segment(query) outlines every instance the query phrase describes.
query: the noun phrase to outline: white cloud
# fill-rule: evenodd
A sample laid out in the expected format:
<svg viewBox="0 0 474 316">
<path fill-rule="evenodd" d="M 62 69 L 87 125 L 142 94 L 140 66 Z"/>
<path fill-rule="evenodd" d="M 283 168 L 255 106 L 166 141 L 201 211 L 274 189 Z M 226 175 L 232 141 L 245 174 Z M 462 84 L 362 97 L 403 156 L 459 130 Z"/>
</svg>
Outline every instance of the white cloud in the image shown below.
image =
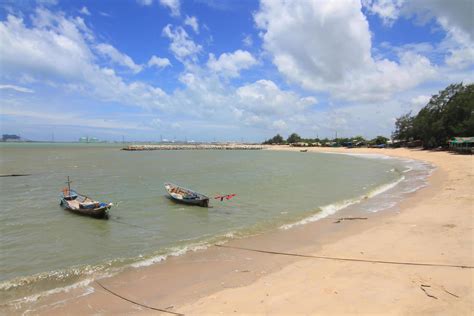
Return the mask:
<svg viewBox="0 0 474 316">
<path fill-rule="evenodd" d="M 194 16 L 191 17 L 187 16 L 184 22 L 184 24 L 190 26 L 194 31 L 194 32 L 198 34 L 199 32 L 199 26 L 197 18 Z"/>
<path fill-rule="evenodd" d="M 70 111 L 58 112 L 33 111 L 28 109 L 24 109 L 18 110 L 13 108 L 5 107 L 2 110 L 2 115 L 12 116 L 17 118 L 21 118 L 23 124 L 27 123 L 34 124 L 40 120 L 42 125 L 69 126 L 77 126 L 91 128 L 127 130 L 150 130 L 150 128 L 140 124 L 132 123 L 126 120 L 122 120 L 99 118 L 93 118 L 83 114 L 84 113 L 74 113 Z"/>
<path fill-rule="evenodd" d="M 242 86 L 235 91 L 238 98 L 237 109 L 243 112 L 251 113 L 260 117 L 271 117 L 280 116 L 287 117 L 303 111 L 309 107 L 317 103 L 316 97 L 299 97 L 295 92 L 281 90 L 272 80 L 259 80 L 254 83 Z"/>
<path fill-rule="evenodd" d="M 287 123 L 285 121 L 281 120 L 277 120 L 272 123 L 272 127 L 277 130 L 286 130 L 288 127 Z"/>
<path fill-rule="evenodd" d="M 36 3 L 43 6 L 53 6 L 58 4 L 58 0 L 36 0 Z"/>
<path fill-rule="evenodd" d="M 170 49 L 174 53 L 175 58 L 183 62 L 186 58 L 190 58 L 192 60 L 197 60 L 197 55 L 203 48 L 190 39 L 188 34 L 183 28 L 179 26 L 173 29 L 173 27 L 169 24 L 164 27 L 162 32 L 163 36 L 167 37 L 171 40 Z"/>
<path fill-rule="evenodd" d="M 171 11 L 171 15 L 174 16 L 179 16 L 180 14 L 180 1 L 178 0 L 160 0 L 160 4 L 165 7 L 169 8 Z"/>
<path fill-rule="evenodd" d="M 165 68 L 172 65 L 168 58 L 163 58 L 153 55 L 150 59 L 147 64 L 148 67 L 152 67 L 154 66 L 158 68 Z"/>
<path fill-rule="evenodd" d="M 152 5 L 153 1 L 154 0 L 136 0 L 138 4 L 142 5 L 143 6 L 148 6 Z"/>
<path fill-rule="evenodd" d="M 256 59 L 247 51 L 238 50 L 232 53 L 222 53 L 217 60 L 214 55 L 215 54 L 209 53 L 209 59 L 207 63 L 208 68 L 215 72 L 220 73 L 226 76 L 233 77 L 239 76 L 239 72 L 244 69 L 247 69 L 257 64 Z"/>
<path fill-rule="evenodd" d="M 272 0 L 262 0 L 260 8 L 254 17 L 258 28 L 263 29 L 261 34 L 264 44 L 264 49 L 272 56 L 273 62 L 281 73 L 290 81 L 312 91 L 329 91 L 332 95 L 343 99 L 373 101 L 389 98 L 393 93 L 414 87 L 425 80 L 434 77 L 436 70 L 427 58 L 417 54 L 400 54 L 399 61 L 384 59 L 375 59 L 371 54 L 372 47 L 369 26 L 366 18 L 361 11 L 361 3 L 355 0 L 326 1 L 318 0 L 291 2 Z M 379 84 L 383 87 L 375 89 Z"/>
<path fill-rule="evenodd" d="M 55 14 L 45 9 L 38 9 L 32 17 L 32 23 L 31 27 L 26 26 L 22 19 L 9 14 L 6 21 L 0 22 L 0 44 L 2 51 L 0 80 L 18 80 L 18 78 L 29 78 L 29 82 L 43 83 L 62 90 L 81 93 L 106 101 L 117 101 L 123 104 L 153 108 L 164 108 L 167 96 L 160 88 L 139 82 L 127 82 L 121 77 L 117 75 L 114 69 L 101 67 L 96 64 L 97 59 L 92 48 L 97 46 L 94 40 L 95 36 L 80 18 L 67 17 L 62 14 Z M 115 58 L 114 62 L 120 63 L 137 71 L 140 66 L 126 60 L 125 55 L 106 45 L 103 53 L 110 54 L 109 58 Z"/>
<path fill-rule="evenodd" d="M 245 45 L 243 46 L 249 47 L 253 45 L 253 40 L 251 35 L 249 34 L 250 35 L 246 35 L 242 41 L 242 43 Z"/>
<path fill-rule="evenodd" d="M 414 114 L 415 114 L 422 108 L 427 105 L 429 101 L 431 98 L 431 96 L 425 95 L 418 95 L 410 100 L 411 105 L 413 109 Z"/>
<path fill-rule="evenodd" d="M 368 0 L 363 2 L 370 12 L 379 16 L 390 25 L 401 16 L 409 18 L 415 15 L 419 23 L 424 24 L 434 19 L 438 24 L 446 33 L 445 39 L 438 45 L 438 50 L 445 54 L 445 62 L 448 67 L 459 69 L 464 69 L 474 64 L 474 36 L 473 15 L 474 5 L 472 1 L 455 1 L 433 0 L 429 1 L 421 0 Z"/>
<path fill-rule="evenodd" d="M 108 57 L 112 62 L 130 69 L 135 73 L 142 71 L 142 66 L 137 64 L 127 55 L 119 51 L 111 45 L 102 43 L 96 46 L 96 49 L 104 56 Z"/>
<path fill-rule="evenodd" d="M 90 16 L 91 14 L 87 7 L 85 6 L 83 6 L 80 10 L 79 12 L 84 15 Z"/>
<path fill-rule="evenodd" d="M 6 89 L 7 90 L 13 90 L 17 92 L 26 93 L 34 93 L 34 90 L 27 88 L 19 86 L 13 85 L 9 85 L 10 84 L 6 85 L 0 85 L 0 90 Z"/>
<path fill-rule="evenodd" d="M 406 0 L 378 0 L 374 1 L 372 0 L 363 0 L 362 3 L 367 8 L 370 13 L 378 15 L 382 19 L 384 24 L 389 26 L 393 25 L 394 21 L 397 20 L 400 14 L 400 9 L 403 4 Z"/>
<path fill-rule="evenodd" d="M 0 37 L 2 52 L 1 64 L 4 74 L 9 73 L 20 75 L 25 73 L 41 78 L 46 78 L 53 75 L 69 79 L 81 77 L 84 70 L 94 58 L 88 47 L 88 40 L 91 36 L 88 29 L 76 19 L 67 19 L 62 15 L 55 16 L 45 9 L 38 9 L 33 19 L 33 24 L 31 28 L 26 27 L 22 19 L 8 14 L 6 21 L 0 22 Z"/>
</svg>

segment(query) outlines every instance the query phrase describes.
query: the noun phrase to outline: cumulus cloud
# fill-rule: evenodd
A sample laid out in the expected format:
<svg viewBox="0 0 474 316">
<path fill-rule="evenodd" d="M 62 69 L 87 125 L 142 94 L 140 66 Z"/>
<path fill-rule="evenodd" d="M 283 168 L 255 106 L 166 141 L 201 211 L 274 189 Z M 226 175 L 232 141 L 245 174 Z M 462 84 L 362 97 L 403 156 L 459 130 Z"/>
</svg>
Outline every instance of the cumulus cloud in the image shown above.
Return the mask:
<svg viewBox="0 0 474 316">
<path fill-rule="evenodd" d="M 183 62 L 185 59 L 189 58 L 192 60 L 197 60 L 197 54 L 202 50 L 202 46 L 197 44 L 192 40 L 190 38 L 187 32 L 180 26 L 174 28 L 169 24 L 163 28 L 162 34 L 171 40 L 170 49 L 174 53 L 175 58 Z"/>
<path fill-rule="evenodd" d="M 416 113 L 425 106 L 426 106 L 431 98 L 431 96 L 425 95 L 418 95 L 410 100 L 411 105 L 414 113 Z"/>
<path fill-rule="evenodd" d="M 40 77 L 59 76 L 68 79 L 81 77 L 82 71 L 94 58 L 88 47 L 88 30 L 76 19 L 67 19 L 63 16 L 54 16 L 48 11 L 44 9 L 38 9 L 33 19 L 33 26 L 28 28 L 22 19 L 9 14 L 6 21 L 0 22 L 0 38 L 2 49 L 2 56 L 1 61 L 3 72 L 20 74 L 27 73 Z"/>
<path fill-rule="evenodd" d="M 249 47 L 253 45 L 253 40 L 251 35 L 249 34 L 250 35 L 246 35 L 242 41 L 242 43 L 245 45 L 243 46 Z"/>
<path fill-rule="evenodd" d="M 90 16 L 91 14 L 87 7 L 85 6 L 83 6 L 80 10 L 79 12 L 84 15 Z"/>
<path fill-rule="evenodd" d="M 166 93 L 159 88 L 139 82 L 127 82 L 121 77 L 117 75 L 114 69 L 102 67 L 96 64 L 97 56 L 93 53 L 98 49 L 102 49 L 101 54 L 105 54 L 115 62 L 136 70 L 141 67 L 126 58 L 112 46 L 105 44 L 101 46 L 95 43 L 95 36 L 80 18 L 68 17 L 63 14 L 53 14 L 45 9 L 38 9 L 32 17 L 32 26 L 27 26 L 22 19 L 12 15 L 8 15 L 6 21 L 0 22 L 0 45 L 2 49 L 2 56 L 0 60 L 2 71 L 0 78 L 6 79 L 13 78 L 28 77 L 31 81 L 42 82 L 71 91 L 87 94 L 106 101 L 117 101 L 135 106 L 161 108 L 165 105 Z"/>
<path fill-rule="evenodd" d="M 238 50 L 232 53 L 223 53 L 216 59 L 213 53 L 209 53 L 209 59 L 207 63 L 208 68 L 217 73 L 230 77 L 235 77 L 239 76 L 240 70 L 247 69 L 257 64 L 257 60 L 247 51 Z"/>
<path fill-rule="evenodd" d="M 362 2 L 369 12 L 370 13 L 378 15 L 382 19 L 384 24 L 389 26 L 393 25 L 394 21 L 397 20 L 400 14 L 400 9 L 403 4 L 406 0 L 375 0 L 377 1 L 369 0 L 363 0 Z"/>
<path fill-rule="evenodd" d="M 194 31 L 194 32 L 198 34 L 199 32 L 199 26 L 197 18 L 194 16 L 191 17 L 187 16 L 184 22 L 184 24 L 190 26 Z"/>
<path fill-rule="evenodd" d="M 171 11 L 171 15 L 174 16 L 179 16 L 180 14 L 180 1 L 178 0 L 159 0 L 161 5 L 170 9 Z"/>
<path fill-rule="evenodd" d="M 125 67 L 131 70 L 135 73 L 142 71 L 142 66 L 137 64 L 127 55 L 119 51 L 111 45 L 102 43 L 95 46 L 98 52 L 107 57 L 113 62 L 117 64 Z"/>
<path fill-rule="evenodd" d="M 239 87 L 236 91 L 236 94 L 241 102 L 243 109 L 259 114 L 268 114 L 272 115 L 277 114 L 286 114 L 301 111 L 312 105 L 316 104 L 317 100 L 313 97 L 299 97 L 295 92 L 281 90 L 273 81 L 262 79 L 250 84 Z"/>
<path fill-rule="evenodd" d="M 415 16 L 420 24 L 424 24 L 434 19 L 446 34 L 444 39 L 438 46 L 438 50 L 444 52 L 445 56 L 445 62 L 447 66 L 459 69 L 466 68 L 474 64 L 474 28 L 472 14 L 474 9 L 474 5 L 472 1 L 454 1 L 432 0 L 431 1 L 419 0 L 405 1 L 407 0 L 367 0 L 363 2 L 370 13 L 378 15 L 387 24 L 391 25 L 401 16 L 408 18 Z"/>
<path fill-rule="evenodd" d="M 261 29 L 264 48 L 272 56 L 273 62 L 281 73 L 290 81 L 300 85 L 306 89 L 316 91 L 329 91 L 332 95 L 342 99 L 373 101 L 389 98 L 392 93 L 413 87 L 435 75 L 436 70 L 427 58 L 416 54 L 400 54 L 399 60 L 376 59 L 371 55 L 372 45 L 368 21 L 362 12 L 360 2 L 353 0 L 329 1 L 311 0 L 292 3 L 275 0 L 262 0 L 259 10 L 254 16 L 257 27 Z M 379 92 L 374 95 L 374 90 Z"/>
<path fill-rule="evenodd" d="M 153 55 L 147 63 L 148 67 L 154 67 L 152 66 L 159 68 L 165 68 L 172 65 L 168 58 L 163 58 Z"/>
</svg>

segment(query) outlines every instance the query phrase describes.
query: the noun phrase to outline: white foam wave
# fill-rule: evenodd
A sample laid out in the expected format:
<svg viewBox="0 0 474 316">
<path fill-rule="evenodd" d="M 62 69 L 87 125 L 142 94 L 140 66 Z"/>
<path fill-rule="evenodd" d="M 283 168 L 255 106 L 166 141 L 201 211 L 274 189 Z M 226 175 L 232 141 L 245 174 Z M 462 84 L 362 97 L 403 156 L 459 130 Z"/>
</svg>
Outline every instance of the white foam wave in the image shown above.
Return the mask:
<svg viewBox="0 0 474 316">
<path fill-rule="evenodd" d="M 406 179 L 405 178 L 404 175 L 397 180 L 393 182 L 386 184 L 382 185 L 368 193 L 365 197 L 366 198 L 371 198 L 383 193 L 393 188 Z"/>
<path fill-rule="evenodd" d="M 402 177 L 393 182 L 379 186 L 379 187 L 369 192 L 368 194 L 357 197 L 353 199 L 350 199 L 320 207 L 320 212 L 294 223 L 282 225 L 280 228 L 286 230 L 296 226 L 302 225 L 317 221 L 321 219 L 329 216 L 334 214 L 338 211 L 348 207 L 355 204 L 359 203 L 369 198 L 372 198 L 389 190 L 393 188 L 406 179 L 403 175 Z"/>
<path fill-rule="evenodd" d="M 300 221 L 293 223 L 284 225 L 279 228 L 286 230 L 296 226 L 303 225 L 312 222 L 317 221 L 328 216 L 332 215 L 338 211 L 361 201 L 358 199 L 353 200 L 347 200 L 337 203 L 327 205 L 320 208 L 321 211 L 315 214 Z"/>
<path fill-rule="evenodd" d="M 34 302 L 38 301 L 40 298 L 55 294 L 63 293 L 67 293 L 71 291 L 79 288 L 86 287 L 84 292 L 80 296 L 88 295 L 94 293 L 94 288 L 87 286 L 95 280 L 92 277 L 87 279 L 83 280 L 67 286 L 55 288 L 50 290 L 44 291 L 36 294 L 11 301 L 8 305 L 15 305 Z"/>
<path fill-rule="evenodd" d="M 137 268 L 149 266 L 154 264 L 165 260 L 169 257 L 172 256 L 174 257 L 183 255 L 188 252 L 191 251 L 195 252 L 195 251 L 207 249 L 210 246 L 207 244 L 197 244 L 195 245 L 189 245 L 178 248 L 178 247 L 172 249 L 170 253 L 155 256 L 135 263 L 131 264 L 132 267 Z"/>
<path fill-rule="evenodd" d="M 385 155 L 381 154 L 373 154 L 355 153 L 349 153 L 331 152 L 320 152 L 324 154 L 329 154 L 344 155 L 358 157 L 372 159 L 380 159 L 384 160 L 395 159 L 395 158 Z"/>
</svg>

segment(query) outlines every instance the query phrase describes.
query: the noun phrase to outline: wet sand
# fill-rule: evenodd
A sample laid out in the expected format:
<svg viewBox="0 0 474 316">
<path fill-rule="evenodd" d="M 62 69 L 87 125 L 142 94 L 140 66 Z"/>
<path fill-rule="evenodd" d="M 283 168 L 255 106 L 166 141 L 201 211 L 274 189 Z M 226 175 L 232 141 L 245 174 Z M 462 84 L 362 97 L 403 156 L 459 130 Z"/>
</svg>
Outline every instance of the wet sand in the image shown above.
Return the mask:
<svg viewBox="0 0 474 316">
<path fill-rule="evenodd" d="M 351 212 L 350 207 L 322 220 L 288 230 L 277 230 L 260 235 L 231 241 L 223 247 L 214 247 L 171 258 L 148 267 L 130 269 L 110 278 L 105 278 L 91 284 L 91 294 L 79 296 L 84 292 L 84 288 L 48 296 L 28 305 L 18 306 L 17 314 L 29 309 L 34 314 L 60 315 L 107 314 L 158 314 L 160 309 L 174 313 L 199 314 L 425 314 L 462 315 L 472 314 L 474 303 L 473 194 L 473 158 L 448 153 L 401 149 L 342 149 L 312 148 L 308 151 L 331 151 L 356 153 L 374 153 L 423 160 L 433 163 L 437 168 L 429 179 L 429 186 L 412 194 L 395 209 L 372 214 Z M 253 249 L 303 255 L 307 257 L 250 251 L 237 248 Z M 423 265 L 376 263 L 370 261 L 381 261 L 434 264 Z M 367 220 L 349 220 L 336 223 L 339 217 L 367 217 Z M 354 259 L 363 261 L 344 261 L 319 257 Z M 300 151 L 296 148 L 278 147 L 271 149 Z"/>
</svg>

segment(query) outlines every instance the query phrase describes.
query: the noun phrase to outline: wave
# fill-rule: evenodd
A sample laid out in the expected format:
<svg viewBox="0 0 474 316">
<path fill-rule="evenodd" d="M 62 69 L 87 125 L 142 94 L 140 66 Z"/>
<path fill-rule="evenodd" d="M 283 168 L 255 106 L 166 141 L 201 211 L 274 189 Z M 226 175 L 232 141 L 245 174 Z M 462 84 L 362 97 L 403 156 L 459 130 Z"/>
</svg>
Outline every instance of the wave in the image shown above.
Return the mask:
<svg viewBox="0 0 474 316">
<path fill-rule="evenodd" d="M 165 260 L 169 257 L 175 257 L 180 256 L 192 251 L 193 252 L 206 249 L 216 243 L 224 243 L 231 239 L 238 238 L 240 235 L 232 231 L 220 235 L 209 238 L 207 240 L 169 248 L 159 254 L 148 256 L 141 255 L 137 257 L 124 259 L 122 258 L 111 260 L 105 263 L 94 266 L 89 265 L 41 273 L 25 277 L 17 278 L 0 283 L 0 292 L 6 297 L 8 292 L 20 289 L 27 292 L 37 292 L 37 288 L 41 282 L 57 284 L 55 288 L 41 291 L 37 293 L 29 295 L 23 295 L 19 298 L 11 298 L 6 302 L 1 303 L 10 306 L 16 306 L 28 303 L 32 303 L 50 295 L 69 292 L 75 289 L 84 288 L 84 291 L 79 296 L 87 295 L 92 293 L 94 288 L 89 285 L 95 280 L 110 277 L 122 271 L 127 268 L 140 268 L 152 265 Z M 60 286 L 61 283 L 73 282 L 74 279 L 79 279 L 85 278 L 66 286 Z"/>
<path fill-rule="evenodd" d="M 352 199 L 348 199 L 334 203 L 323 206 L 319 208 L 319 212 L 304 219 L 294 223 L 282 225 L 280 228 L 286 230 L 296 226 L 302 225 L 317 221 L 324 218 L 334 214 L 339 211 L 352 205 L 360 203 L 370 198 L 374 197 L 387 191 L 393 188 L 403 181 L 406 178 L 403 176 L 393 182 L 386 184 L 384 184 L 370 191 L 366 194 L 357 197 Z"/>
<path fill-rule="evenodd" d="M 45 291 L 18 299 L 9 302 L 9 305 L 16 305 L 26 303 L 36 302 L 40 298 L 55 294 L 63 293 L 67 293 L 73 290 L 80 288 L 85 288 L 85 291 L 79 296 L 83 296 L 91 294 L 94 292 L 94 288 L 89 286 L 95 279 L 93 278 L 89 278 L 67 286 L 55 288 L 50 290 Z"/>
<path fill-rule="evenodd" d="M 397 180 L 380 186 L 363 195 L 354 198 L 341 201 L 320 207 L 317 213 L 294 223 L 286 224 L 279 227 L 285 230 L 297 226 L 306 224 L 320 220 L 334 214 L 339 211 L 350 206 L 357 204 L 380 195 L 394 188 L 403 183 L 405 187 L 398 193 L 389 196 L 380 203 L 375 205 L 371 205 L 365 208 L 366 211 L 375 212 L 391 208 L 397 205 L 397 200 L 404 198 L 399 194 L 405 194 L 412 193 L 422 188 L 427 186 L 427 178 L 431 175 L 435 168 L 432 164 L 422 161 L 403 158 L 392 157 L 381 154 L 344 153 L 343 153 L 336 153 L 326 152 L 323 154 L 331 154 L 351 156 L 367 159 L 390 160 L 396 160 L 405 163 L 405 169 L 401 172 L 394 168 L 389 172 L 398 172 L 401 176 Z"/>
<path fill-rule="evenodd" d="M 207 243 L 198 243 L 200 244 L 188 245 L 181 247 L 175 247 L 170 253 L 161 255 L 154 256 L 150 258 L 133 263 L 130 266 L 134 268 L 145 267 L 165 260 L 171 256 L 175 257 L 183 255 L 190 251 L 194 252 L 200 250 L 204 250 L 208 248 L 211 244 Z"/>
</svg>

